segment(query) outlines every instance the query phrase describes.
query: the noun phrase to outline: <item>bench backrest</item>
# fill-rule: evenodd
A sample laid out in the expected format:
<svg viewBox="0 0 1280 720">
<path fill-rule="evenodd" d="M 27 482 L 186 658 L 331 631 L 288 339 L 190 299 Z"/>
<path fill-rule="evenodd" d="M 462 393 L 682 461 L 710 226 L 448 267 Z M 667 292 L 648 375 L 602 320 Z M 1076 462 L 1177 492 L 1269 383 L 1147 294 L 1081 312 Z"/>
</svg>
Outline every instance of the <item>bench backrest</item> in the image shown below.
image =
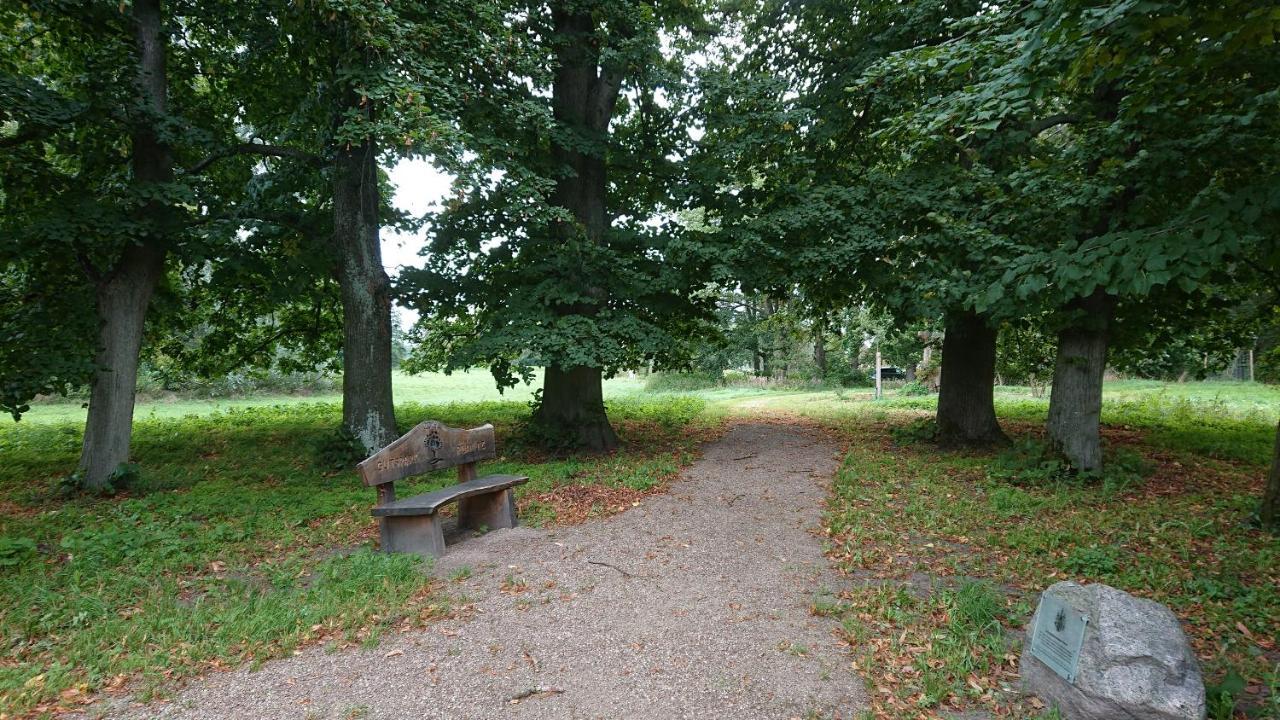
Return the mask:
<svg viewBox="0 0 1280 720">
<path fill-rule="evenodd" d="M 424 421 L 399 438 L 360 463 L 357 468 L 364 483 L 370 486 L 378 486 L 430 471 L 460 466 L 460 479 L 465 475 L 474 476 L 474 471 L 471 467 L 475 462 L 496 457 L 495 432 L 491 424 L 471 429 L 450 428 L 436 421 Z"/>
</svg>

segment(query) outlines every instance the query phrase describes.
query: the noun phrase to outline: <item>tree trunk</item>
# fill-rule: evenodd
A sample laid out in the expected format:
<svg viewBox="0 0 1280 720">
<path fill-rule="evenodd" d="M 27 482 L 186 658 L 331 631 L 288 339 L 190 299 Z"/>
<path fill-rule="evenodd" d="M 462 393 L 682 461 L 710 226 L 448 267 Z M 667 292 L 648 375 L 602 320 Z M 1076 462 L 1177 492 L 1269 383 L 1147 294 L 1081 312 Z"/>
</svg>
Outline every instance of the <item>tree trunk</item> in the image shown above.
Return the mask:
<svg viewBox="0 0 1280 720">
<path fill-rule="evenodd" d="M 1260 522 L 1263 529 L 1276 534 L 1280 534 L 1280 425 L 1277 427 L 1277 437 L 1273 447 L 1273 459 L 1259 512 Z"/>
<path fill-rule="evenodd" d="M 82 450 L 77 472 L 83 487 L 94 490 L 105 488 L 112 473 L 121 465 L 128 462 L 141 346 L 146 315 L 149 302 L 163 271 L 165 251 L 149 245 L 131 247 L 125 251 L 110 279 L 99 284 L 96 297 L 99 322 L 99 341 Z"/>
<path fill-rule="evenodd" d="M 602 378 L 600 369 L 580 366 L 565 371 L 555 367 L 546 367 L 542 400 L 536 419 L 541 428 L 552 434 L 550 439 L 594 452 L 607 452 L 617 447 L 618 439 L 607 418 L 602 393 Z"/>
<path fill-rule="evenodd" d="M 599 53 L 594 39 L 595 21 L 589 11 L 569 4 L 552 4 L 557 64 L 552 93 L 553 117 L 569 132 L 578 136 L 579 142 L 553 145 L 554 164 L 570 171 L 557 179 L 551 202 L 568 210 L 575 221 L 562 224 L 558 231 L 564 239 L 601 244 L 609 222 L 606 210 L 607 171 L 603 151 L 622 80 L 616 71 L 599 67 Z M 583 449 L 606 452 L 617 447 L 617 437 L 607 420 L 602 399 L 602 371 L 598 368 L 578 366 L 566 367 L 553 363 L 546 368 L 542 398 L 536 420 L 550 436 L 575 439 Z M 560 316 L 594 315 L 607 300 L 607 289 L 592 283 L 594 278 L 581 277 L 581 284 L 592 301 L 556 307 Z"/>
<path fill-rule="evenodd" d="M 140 353 L 147 308 L 163 272 L 166 251 L 162 230 L 167 209 L 158 201 L 149 201 L 139 210 L 139 219 L 151 225 L 138 244 L 125 247 L 115 265 L 97 281 L 97 313 L 99 320 L 99 343 L 82 449 L 77 471 L 82 487 L 94 490 L 104 489 L 118 466 L 128 462 Z M 167 111 L 166 37 L 163 28 L 160 0 L 134 0 L 132 11 L 138 64 L 136 82 L 148 115 L 136 119 L 131 134 L 131 159 L 134 186 L 140 188 L 151 184 L 168 182 L 173 178 L 171 150 L 156 135 L 155 124 Z"/>
<path fill-rule="evenodd" d="M 993 401 L 997 332 L 984 317 L 969 311 L 952 311 L 947 314 L 942 353 L 941 383 L 936 415 L 939 442 L 948 445 L 982 446 L 1008 441 L 996 418 Z"/>
<path fill-rule="evenodd" d="M 379 238 L 379 212 L 381 201 L 377 175 L 378 168 L 374 143 L 368 139 L 364 144 L 339 150 L 335 162 L 334 185 L 334 242 L 340 258 L 339 280 L 343 307 L 344 332 L 343 353 L 343 427 L 371 454 L 397 438 L 391 380 L 392 359 L 390 285 L 382 263 Z"/>
<path fill-rule="evenodd" d="M 1112 299 L 1100 289 L 1089 296 L 1073 302 L 1068 308 L 1078 316 L 1059 333 L 1047 428 L 1048 438 L 1052 451 L 1060 455 L 1074 470 L 1090 472 L 1101 470 L 1103 464 L 1100 437 L 1100 418 L 1110 319 L 1114 304 Z"/>
<path fill-rule="evenodd" d="M 821 379 L 825 379 L 827 372 L 827 358 L 825 345 L 826 337 L 821 327 L 815 329 L 814 336 L 814 362 Z"/>
</svg>

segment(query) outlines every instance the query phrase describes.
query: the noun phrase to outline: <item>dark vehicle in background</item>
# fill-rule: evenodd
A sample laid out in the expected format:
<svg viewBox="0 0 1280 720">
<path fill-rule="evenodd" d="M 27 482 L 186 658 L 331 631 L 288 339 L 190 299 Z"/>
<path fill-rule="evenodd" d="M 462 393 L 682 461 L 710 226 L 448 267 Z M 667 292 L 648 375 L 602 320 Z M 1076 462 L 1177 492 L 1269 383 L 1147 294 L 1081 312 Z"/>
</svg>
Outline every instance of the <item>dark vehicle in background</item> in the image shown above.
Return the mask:
<svg viewBox="0 0 1280 720">
<path fill-rule="evenodd" d="M 882 367 L 880 370 L 880 378 L 883 381 L 898 380 L 906 380 L 906 374 L 903 369 L 895 367 Z M 873 382 L 875 379 L 875 372 L 873 369 L 868 376 Z"/>
</svg>

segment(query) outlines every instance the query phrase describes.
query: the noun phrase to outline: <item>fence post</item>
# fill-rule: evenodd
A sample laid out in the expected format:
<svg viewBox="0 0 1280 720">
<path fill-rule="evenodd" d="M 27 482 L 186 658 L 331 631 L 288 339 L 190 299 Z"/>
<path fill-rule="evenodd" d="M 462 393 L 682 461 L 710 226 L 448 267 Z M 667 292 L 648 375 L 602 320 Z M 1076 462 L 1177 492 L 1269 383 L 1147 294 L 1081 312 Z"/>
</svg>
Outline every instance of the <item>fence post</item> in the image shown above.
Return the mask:
<svg viewBox="0 0 1280 720">
<path fill-rule="evenodd" d="M 875 399 L 881 399 L 882 395 L 882 359 L 880 350 L 877 348 L 875 362 Z"/>
</svg>

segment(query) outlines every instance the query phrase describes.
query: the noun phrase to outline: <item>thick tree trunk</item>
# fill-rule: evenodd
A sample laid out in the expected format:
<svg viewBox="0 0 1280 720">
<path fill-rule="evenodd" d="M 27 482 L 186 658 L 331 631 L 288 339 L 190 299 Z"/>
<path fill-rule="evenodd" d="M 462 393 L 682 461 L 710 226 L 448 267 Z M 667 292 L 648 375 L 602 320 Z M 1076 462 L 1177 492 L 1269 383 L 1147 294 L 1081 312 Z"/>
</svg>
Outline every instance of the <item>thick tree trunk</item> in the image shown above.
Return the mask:
<svg viewBox="0 0 1280 720">
<path fill-rule="evenodd" d="M 1278 425 L 1276 440 L 1273 447 L 1273 460 L 1264 491 L 1261 505 L 1259 511 L 1260 522 L 1263 529 L 1276 534 L 1280 534 L 1280 425 Z"/>
<path fill-rule="evenodd" d="M 97 280 L 97 314 L 100 322 L 99 342 L 84 437 L 77 473 L 83 487 L 97 491 L 105 487 L 116 468 L 128 462 L 140 351 L 148 304 L 163 273 L 166 250 L 162 234 L 167 208 L 155 201 L 144 204 L 138 219 L 151 222 L 151 228 L 138 244 L 124 248 L 114 267 Z M 136 82 L 143 103 L 150 116 L 137 118 L 131 136 L 131 159 L 134 186 L 140 187 L 172 180 L 172 152 L 157 136 L 154 123 L 167 112 L 166 37 L 163 28 L 160 0 L 134 0 L 132 10 L 138 64 Z"/>
<path fill-rule="evenodd" d="M 594 452 L 606 452 L 617 447 L 618 439 L 608 420 L 603 400 L 601 370 L 582 366 L 565 371 L 555 367 L 546 367 L 542 400 L 536 420 L 545 431 L 551 433 L 551 439 Z"/>
<path fill-rule="evenodd" d="M 997 331 L 989 325 L 984 317 L 969 311 L 954 311 L 947 314 L 942 353 L 941 383 L 936 415 L 939 443 L 951 445 L 983 446 L 1006 441 L 1006 437 L 998 424 L 993 401 Z"/>
<path fill-rule="evenodd" d="M 599 56 L 593 36 L 596 24 L 589 11 L 569 5 L 554 4 L 552 13 L 558 43 L 556 53 L 557 64 L 552 96 L 554 118 L 583 142 L 553 146 L 553 156 L 557 165 L 570 171 L 558 179 L 552 198 L 553 203 L 568 210 L 575 220 L 558 228 L 564 239 L 602 244 L 609 221 L 606 210 L 607 172 L 603 152 L 622 79 L 615 71 L 599 67 Z M 565 367 L 553 364 L 546 368 L 541 407 L 535 419 L 550 436 L 576 439 L 582 448 L 594 451 L 608 451 L 617 447 L 617 438 L 606 417 L 602 399 L 602 371 L 598 368 L 577 366 Z M 583 277 L 581 283 L 593 301 L 557 307 L 560 315 L 594 315 L 607 300 L 607 289 L 593 284 L 593 278 Z"/>
<path fill-rule="evenodd" d="M 1100 418 L 1110 319 L 1114 305 L 1112 298 L 1100 289 L 1088 297 L 1073 302 L 1068 309 L 1079 316 L 1059 333 L 1047 428 L 1050 449 L 1068 462 L 1074 470 L 1090 472 L 1101 470 L 1103 464 L 1100 437 Z"/>
<path fill-rule="evenodd" d="M 99 285 L 97 292 L 97 312 L 99 319 L 99 342 L 82 450 L 77 472 L 82 486 L 95 490 L 103 489 L 114 471 L 121 465 L 128 462 L 140 353 L 146 314 L 151 297 L 163 271 L 165 252 L 152 246 L 135 246 L 125 251 L 113 276 Z"/>
<path fill-rule="evenodd" d="M 334 241 L 340 260 L 339 276 L 344 318 L 343 367 L 343 427 L 371 453 L 382 448 L 397 437 L 391 381 L 392 357 L 390 285 L 382 263 L 379 238 L 380 191 L 378 185 L 376 151 L 371 140 L 361 145 L 339 150 L 335 162 L 334 185 Z"/>
</svg>

